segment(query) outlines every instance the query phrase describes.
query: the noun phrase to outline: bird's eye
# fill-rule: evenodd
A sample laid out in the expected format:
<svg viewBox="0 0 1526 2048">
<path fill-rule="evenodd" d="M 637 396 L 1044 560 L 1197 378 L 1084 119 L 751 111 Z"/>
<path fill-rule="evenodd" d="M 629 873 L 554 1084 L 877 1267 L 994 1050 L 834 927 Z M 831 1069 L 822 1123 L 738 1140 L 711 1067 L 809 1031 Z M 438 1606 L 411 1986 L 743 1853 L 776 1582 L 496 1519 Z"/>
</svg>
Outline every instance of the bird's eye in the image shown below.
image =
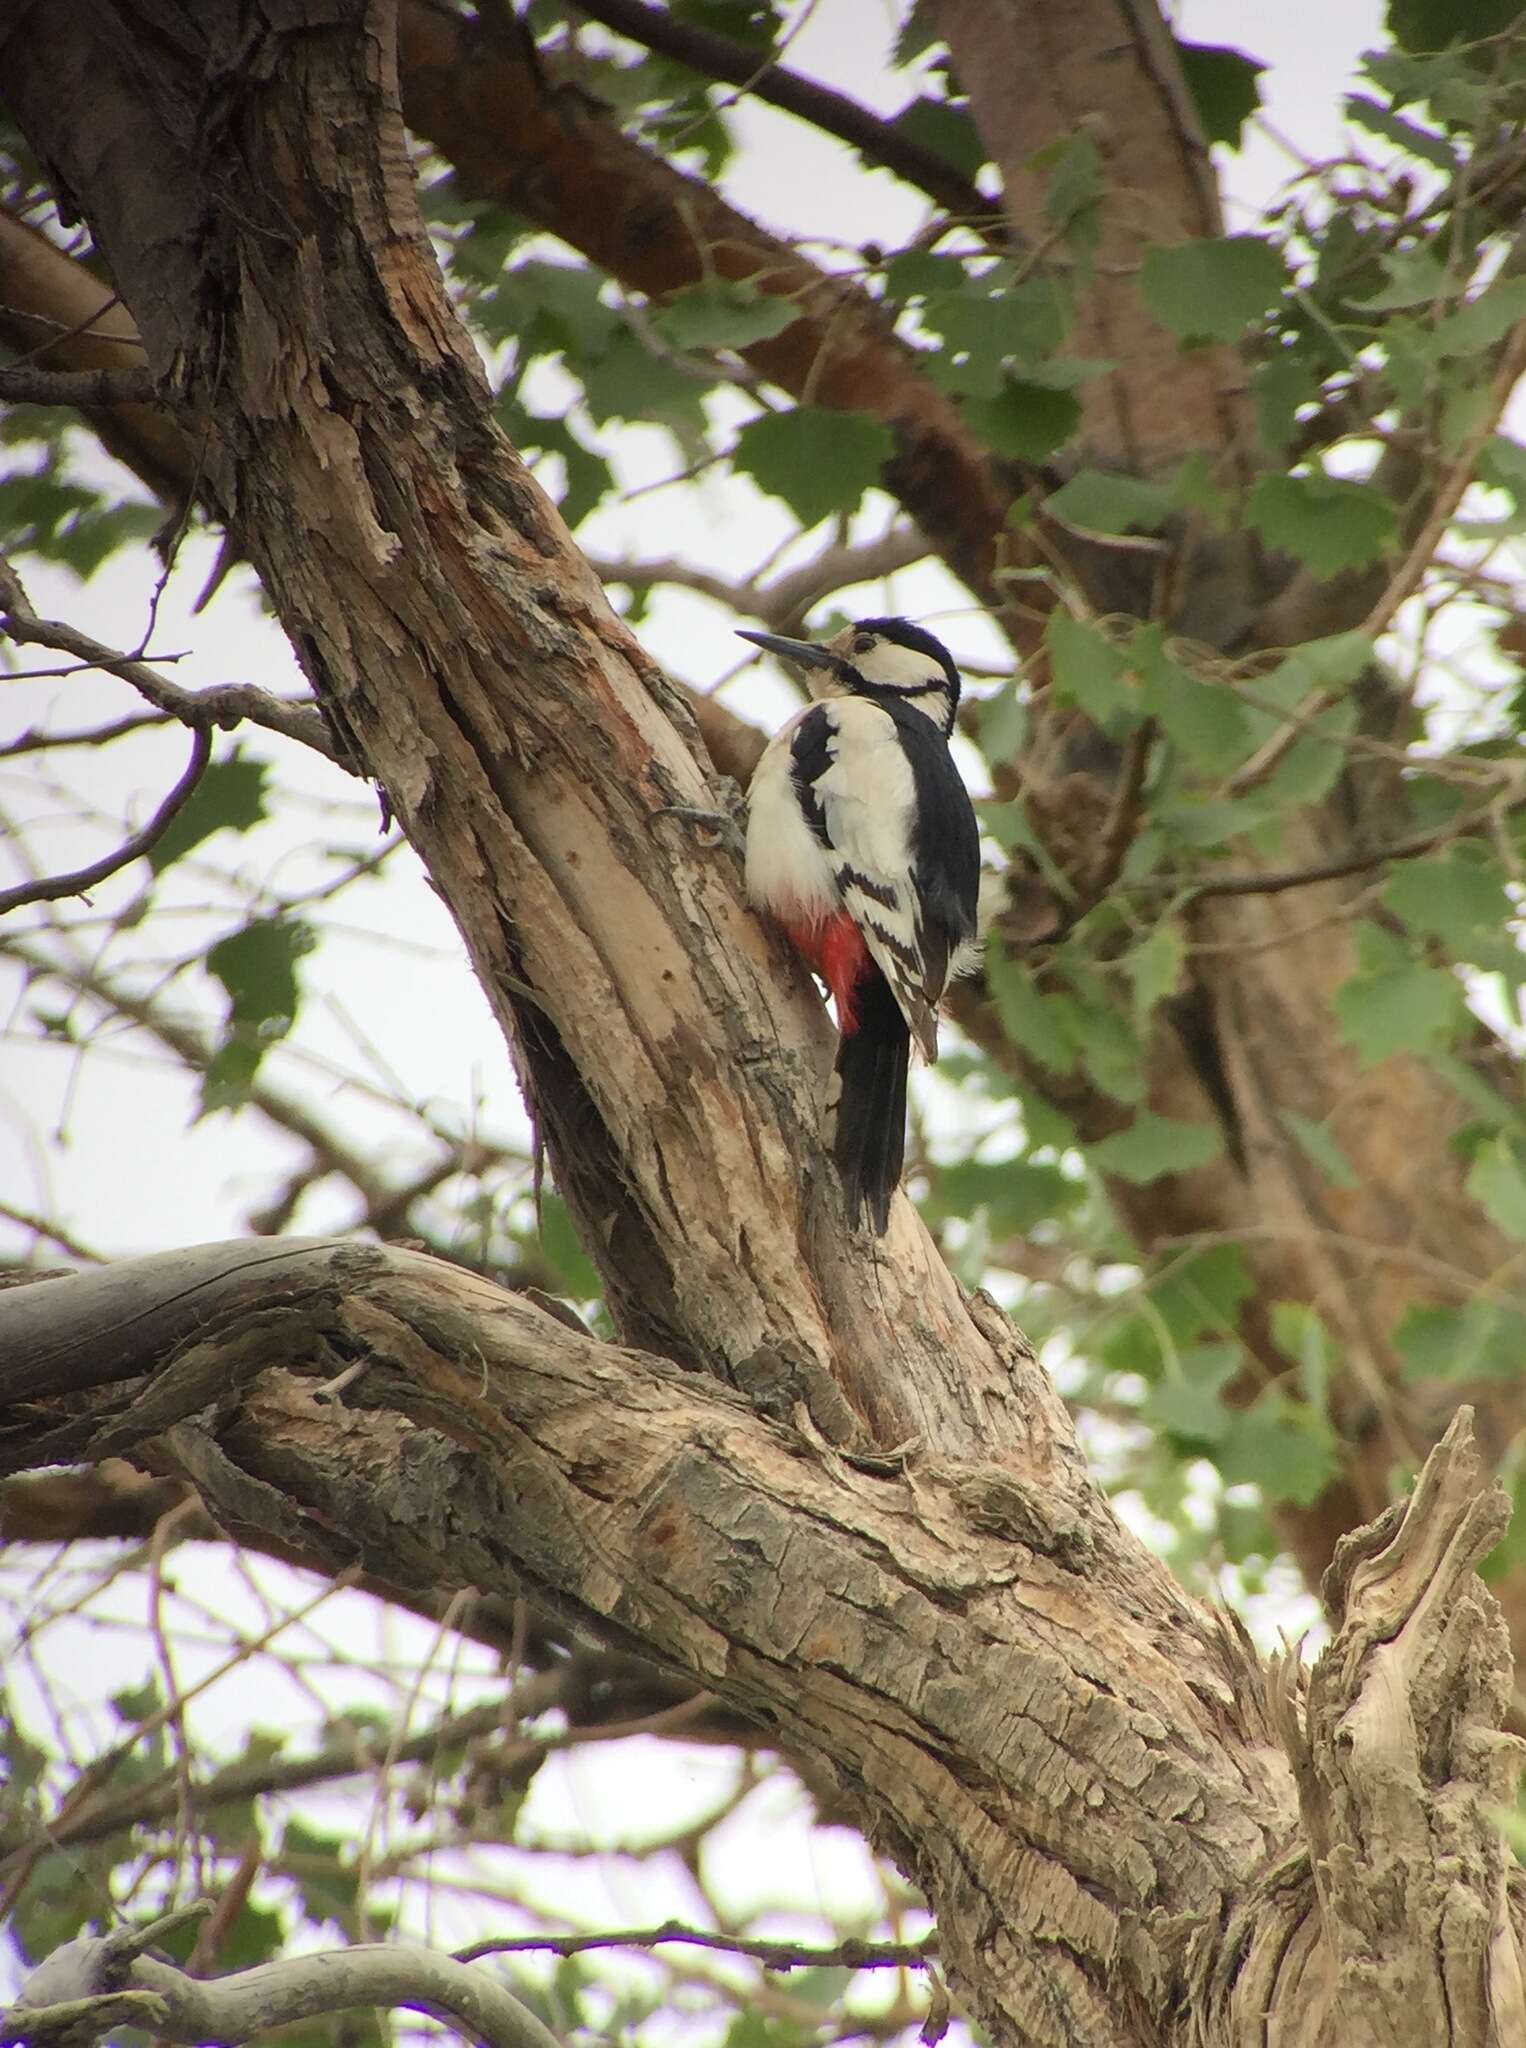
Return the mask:
<svg viewBox="0 0 1526 2048">
<path fill-rule="evenodd" d="M 855 636 L 852 644 L 853 652 L 863 654 L 873 650 L 876 644 L 875 635 L 868 633 L 861 633 Z"/>
</svg>

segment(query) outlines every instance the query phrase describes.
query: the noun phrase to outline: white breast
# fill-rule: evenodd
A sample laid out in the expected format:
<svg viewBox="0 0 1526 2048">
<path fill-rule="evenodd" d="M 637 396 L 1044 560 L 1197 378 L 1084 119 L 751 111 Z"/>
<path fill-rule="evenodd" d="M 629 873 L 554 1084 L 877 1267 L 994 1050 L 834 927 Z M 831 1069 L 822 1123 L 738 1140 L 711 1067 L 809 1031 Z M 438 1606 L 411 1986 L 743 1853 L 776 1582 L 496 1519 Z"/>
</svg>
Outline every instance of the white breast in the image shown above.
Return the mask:
<svg viewBox="0 0 1526 2048">
<path fill-rule="evenodd" d="M 758 763 L 749 786 L 745 870 L 748 897 L 755 906 L 781 918 L 818 923 L 834 913 L 841 903 L 828 855 L 801 813 L 792 777 L 791 746 L 796 727 L 809 712 L 809 707 L 792 717 L 770 743 Z"/>
</svg>

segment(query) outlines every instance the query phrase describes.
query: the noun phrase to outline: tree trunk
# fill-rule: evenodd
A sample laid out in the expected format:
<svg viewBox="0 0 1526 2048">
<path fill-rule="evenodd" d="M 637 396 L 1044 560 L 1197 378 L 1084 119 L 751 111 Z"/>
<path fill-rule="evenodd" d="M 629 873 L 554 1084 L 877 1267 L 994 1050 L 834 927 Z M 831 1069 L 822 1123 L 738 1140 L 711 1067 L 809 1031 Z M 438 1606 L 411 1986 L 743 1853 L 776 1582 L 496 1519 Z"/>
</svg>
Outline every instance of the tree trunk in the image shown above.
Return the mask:
<svg viewBox="0 0 1526 2048">
<path fill-rule="evenodd" d="M 702 1374 L 589 1338 L 520 1298 L 415 1253 L 343 1242 L 254 1240 L 169 1254 L 0 1296 L 0 1437 L 8 1469 L 120 1455 L 193 1482 L 224 1526 L 327 1573 L 356 1569 L 399 1599 L 506 1588 L 688 1673 L 766 1729 L 928 1893 L 950 1979 L 998 2042 L 1052 2044 L 1382 2043 L 1384 2048 L 1484 2048 L 1526 2038 L 1518 1952 L 1525 1905 L 1490 1807 L 1507 1801 L 1522 1745 L 1496 1732 L 1509 1689 L 1509 1639 L 1473 1568 L 1504 1527 L 1503 1492 L 1482 1482 L 1465 1411 L 1426 1467 L 1413 1502 L 1344 1544 L 1332 1590 L 1336 1637 L 1314 1669 L 1305 1710 L 1296 1655 L 1265 1671 L 1229 1620 L 1189 1603 L 1089 1484 L 1048 1384 L 979 1296 L 971 1317 L 1008 1355 L 1029 1431 L 1022 1463 L 916 1451 L 847 1459 Z M 337 1355 L 359 1366 L 341 1414 L 323 1388 Z"/>
<path fill-rule="evenodd" d="M 1504 1800 L 1515 1749 L 1496 1735 L 1508 1647 L 1472 1568 L 1499 1526 L 1461 1427 L 1429 1466 L 1418 1512 L 1357 1539 L 1340 1584 L 1351 1615 L 1316 1672 L 1306 1733 L 1290 1669 L 1274 1689 L 1225 1620 L 1190 1603 L 1087 1481 L 1063 1407 L 1009 1323 L 982 1296 L 966 1303 L 904 1201 L 873 1256 L 847 1233 L 816 1133 L 827 1032 L 816 1000 L 741 902 L 735 855 L 706 849 L 670 805 L 716 805 L 683 702 L 612 613 L 557 516 L 503 441 L 413 209 L 386 5 L 207 4 L 187 17 L 83 1 L 0 12 L 13 112 L 91 225 L 156 369 L 195 423 L 208 488 L 261 577 L 346 748 L 381 785 L 457 919 L 616 1317 L 623 1346 L 600 1344 L 484 1281 L 403 1252 L 273 1241 L 207 1249 L 22 1291 L 0 1305 L 12 1468 L 121 1454 L 192 1482 L 227 1527 L 265 1532 L 321 1570 L 356 1564 L 403 1596 L 511 1584 L 710 1687 L 823 1777 L 929 1895 L 952 1979 L 1000 2043 L 1259 2042 L 1272 2009 L 1289 2042 L 1371 2038 L 1379 1995 L 1415 2044 L 1521 2038 L 1518 1921 L 1487 1802 Z M 364 1364 L 343 1419 L 313 1390 L 337 1354 Z"/>
</svg>

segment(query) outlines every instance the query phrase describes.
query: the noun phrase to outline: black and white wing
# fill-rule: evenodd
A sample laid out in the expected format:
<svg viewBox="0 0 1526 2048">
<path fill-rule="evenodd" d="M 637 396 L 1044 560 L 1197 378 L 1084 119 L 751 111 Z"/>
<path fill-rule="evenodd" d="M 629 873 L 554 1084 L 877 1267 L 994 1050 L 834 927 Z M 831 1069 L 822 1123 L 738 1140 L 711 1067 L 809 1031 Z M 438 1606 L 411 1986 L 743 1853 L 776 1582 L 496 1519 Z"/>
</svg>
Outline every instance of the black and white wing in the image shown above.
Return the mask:
<svg viewBox="0 0 1526 2048">
<path fill-rule="evenodd" d="M 793 735 L 792 762 L 799 801 L 830 862 L 842 903 L 857 924 L 915 1039 L 930 1061 L 937 1054 L 937 1007 L 948 981 L 973 958 L 979 861 L 978 832 L 970 800 L 940 733 L 920 711 L 850 696 L 812 708 Z"/>
</svg>

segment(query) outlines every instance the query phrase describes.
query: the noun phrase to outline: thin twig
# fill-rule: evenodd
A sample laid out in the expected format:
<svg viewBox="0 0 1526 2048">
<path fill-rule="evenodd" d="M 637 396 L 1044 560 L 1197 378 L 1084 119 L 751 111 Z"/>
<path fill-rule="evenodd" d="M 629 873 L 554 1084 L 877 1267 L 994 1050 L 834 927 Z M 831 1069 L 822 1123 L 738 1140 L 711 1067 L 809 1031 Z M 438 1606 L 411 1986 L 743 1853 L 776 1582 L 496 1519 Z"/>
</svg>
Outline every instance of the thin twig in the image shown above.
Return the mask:
<svg viewBox="0 0 1526 2048">
<path fill-rule="evenodd" d="M 0 915 L 27 904 L 81 895 L 152 850 L 193 793 L 210 760 L 213 739 L 209 728 L 201 725 L 193 730 L 191 756 L 185 771 L 146 824 L 115 850 L 82 868 L 57 876 L 34 878 L 0 892 Z"/>
<path fill-rule="evenodd" d="M 493 1954 L 540 1951 L 567 1957 L 593 1950 L 617 1947 L 648 1949 L 668 1943 L 733 1953 L 760 1962 L 775 1971 L 824 1966 L 864 1970 L 884 1968 L 926 1967 L 939 1953 L 935 1932 L 914 1943 L 873 1943 L 851 1938 L 831 1948 L 816 1948 L 788 1942 L 751 1939 L 687 1928 L 673 1921 L 653 1929 L 561 1936 L 537 1935 L 488 1940 L 455 1952 L 456 1961 L 471 1962 Z"/>
<path fill-rule="evenodd" d="M 1478 457 L 1493 434 L 1526 364 L 1526 320 L 1514 326 L 1506 340 L 1490 390 L 1491 401 L 1473 426 L 1432 501 L 1432 505 L 1401 566 L 1358 630 L 1373 641 L 1390 626 L 1398 608 L 1417 588 L 1473 477 Z"/>
<path fill-rule="evenodd" d="M 636 0 L 584 0 L 581 12 L 643 46 L 670 57 L 707 78 L 734 85 L 856 148 L 867 161 L 891 170 L 987 238 L 1004 244 L 1007 235 L 1002 209 L 936 153 L 921 146 L 851 98 L 787 70 L 726 37 L 677 18 L 671 11 Z"/>
<path fill-rule="evenodd" d="M 322 714 L 316 706 L 286 700 L 250 685 L 230 684 L 197 691 L 175 685 L 146 663 L 107 646 L 61 622 L 41 620 L 32 610 L 19 578 L 10 565 L 0 558 L 0 630 L 18 645 L 44 646 L 69 655 L 86 666 L 116 675 L 133 686 L 149 703 L 189 726 L 230 728 L 246 720 L 299 742 L 344 767 Z"/>
<path fill-rule="evenodd" d="M 142 730 L 161 728 L 172 721 L 167 713 L 157 712 L 127 717 L 108 725 L 84 730 L 52 734 L 32 727 L 14 740 L 0 746 L 0 760 L 30 753 L 82 746 L 98 746 Z M 18 680 L 13 674 L 6 680 Z"/>
<path fill-rule="evenodd" d="M 1189 897 L 1279 893 L 1360 872 L 1388 862 L 1412 858 L 1454 840 L 1472 835 L 1482 826 L 1492 824 L 1501 811 L 1508 815 L 1526 808 L 1526 796 L 1505 804 L 1496 803 L 1451 820 L 1441 826 L 1377 847 L 1297 869 L 1271 871 L 1266 873 L 1242 872 L 1194 879 L 1166 876 L 1148 878 L 1137 886 L 1154 893 L 1180 893 Z"/>
</svg>

